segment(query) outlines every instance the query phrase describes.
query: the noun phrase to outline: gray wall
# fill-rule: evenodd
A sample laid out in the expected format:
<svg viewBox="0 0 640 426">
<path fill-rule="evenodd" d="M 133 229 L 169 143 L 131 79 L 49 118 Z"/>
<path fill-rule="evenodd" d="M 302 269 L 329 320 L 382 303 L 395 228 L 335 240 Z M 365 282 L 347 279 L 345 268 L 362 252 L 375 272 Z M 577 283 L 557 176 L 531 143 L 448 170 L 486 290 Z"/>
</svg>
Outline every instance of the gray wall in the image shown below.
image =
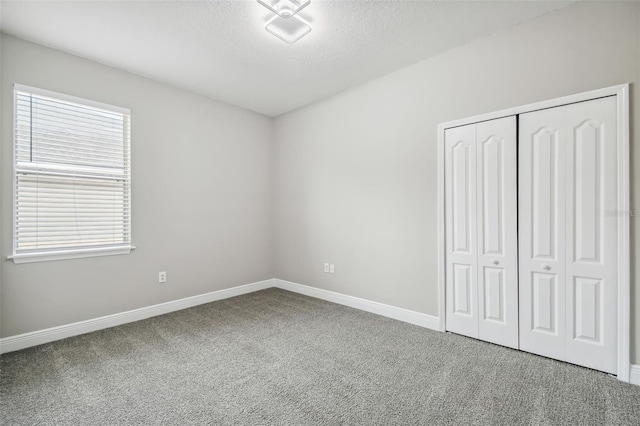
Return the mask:
<svg viewBox="0 0 640 426">
<path fill-rule="evenodd" d="M 437 315 L 437 147 L 437 123 L 627 82 L 632 83 L 632 145 L 635 141 L 640 117 L 638 84 L 640 80 L 640 3 L 585 3 L 575 5 L 452 50 L 354 89 L 278 118 L 275 123 L 275 274 L 279 278 L 430 314 Z M 640 292 L 637 285 L 640 254 L 640 217 L 632 220 L 632 313 L 635 335 L 640 327 Z M 640 209 L 640 149 L 632 146 L 632 207 Z M 640 363 L 640 339 L 632 336 L 633 360 Z M 323 274 L 323 262 L 335 263 L 336 274 Z"/>
<path fill-rule="evenodd" d="M 4 35 L 2 39 L 2 93 L 11 94 L 14 81 L 132 109 L 132 222 L 133 242 L 138 248 L 129 255 L 14 265 L 11 261 L 2 260 L 1 336 L 8 336 L 97 317 L 266 279 L 273 278 L 271 251 L 271 187 L 272 119 L 213 101 L 172 87 L 41 46 Z M 11 253 L 12 96 L 2 96 L 2 259 Z M 168 284 L 158 285 L 157 280 L 158 271 L 168 271 Z"/>
</svg>

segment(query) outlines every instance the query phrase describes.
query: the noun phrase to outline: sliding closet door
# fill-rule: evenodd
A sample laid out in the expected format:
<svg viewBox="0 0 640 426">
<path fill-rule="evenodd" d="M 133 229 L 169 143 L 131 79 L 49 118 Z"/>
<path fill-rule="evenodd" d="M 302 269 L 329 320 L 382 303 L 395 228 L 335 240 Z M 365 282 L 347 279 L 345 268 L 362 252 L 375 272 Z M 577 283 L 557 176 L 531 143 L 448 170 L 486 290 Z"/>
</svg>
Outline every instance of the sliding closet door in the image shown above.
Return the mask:
<svg viewBox="0 0 640 426">
<path fill-rule="evenodd" d="M 478 338 L 477 258 L 476 219 L 476 143 L 475 124 L 446 130 L 445 137 L 445 178 L 446 244 L 446 330 Z"/>
<path fill-rule="evenodd" d="M 518 347 L 518 299 L 517 254 L 517 219 L 516 206 L 517 200 L 516 183 L 517 169 L 516 146 L 516 117 L 512 116 L 476 124 L 477 157 L 477 211 L 478 259 L 478 309 L 479 313 L 478 334 L 480 339 L 514 348 Z"/>
<path fill-rule="evenodd" d="M 445 171 L 446 273 L 446 330 L 507 346 L 517 348 L 518 330 L 516 212 L 516 118 L 512 116 L 504 118 L 445 130 Z"/>
<path fill-rule="evenodd" d="M 616 133 L 616 97 L 610 97 L 520 115 L 519 207 L 520 301 L 520 343 L 521 349 L 612 373 L 616 372 L 617 322 L 617 221 L 615 215 L 606 215 L 606 211 L 615 211 L 617 206 Z"/>
</svg>

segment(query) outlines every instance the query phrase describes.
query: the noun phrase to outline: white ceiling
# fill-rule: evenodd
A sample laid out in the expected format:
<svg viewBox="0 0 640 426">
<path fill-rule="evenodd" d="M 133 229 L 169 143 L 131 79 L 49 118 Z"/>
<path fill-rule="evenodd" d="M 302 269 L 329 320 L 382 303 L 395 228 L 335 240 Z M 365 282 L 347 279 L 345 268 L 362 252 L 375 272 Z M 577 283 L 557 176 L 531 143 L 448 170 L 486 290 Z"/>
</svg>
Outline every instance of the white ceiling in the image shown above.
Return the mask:
<svg viewBox="0 0 640 426">
<path fill-rule="evenodd" d="M 265 31 L 264 26 L 273 14 L 254 0 L 218 1 L 97 1 L 93 0 L 57 1 L 2 0 L 0 30 L 4 33 L 62 50 L 270 116 L 279 115 L 437 54 L 567 5 L 573 1 L 345 1 L 313 0 L 300 14 L 313 28 L 311 33 L 293 45 L 286 44 Z"/>
</svg>

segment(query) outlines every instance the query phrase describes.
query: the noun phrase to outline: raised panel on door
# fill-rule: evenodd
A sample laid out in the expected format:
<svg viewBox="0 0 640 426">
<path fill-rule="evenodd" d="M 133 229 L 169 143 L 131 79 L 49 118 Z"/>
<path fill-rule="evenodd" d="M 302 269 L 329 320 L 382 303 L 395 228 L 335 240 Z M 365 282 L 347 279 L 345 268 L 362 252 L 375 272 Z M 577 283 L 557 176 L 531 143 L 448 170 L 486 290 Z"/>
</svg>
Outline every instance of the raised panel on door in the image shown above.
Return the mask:
<svg viewBox="0 0 640 426">
<path fill-rule="evenodd" d="M 565 218 L 565 145 L 567 140 L 564 123 L 564 111 L 554 108 L 519 115 L 518 226 L 519 278 L 519 333 L 520 349 L 558 359 L 565 359 L 565 238 L 564 234 Z"/>
<path fill-rule="evenodd" d="M 476 194 L 476 163 L 475 124 L 446 130 L 445 135 L 445 216 L 446 238 L 446 330 L 478 338 L 477 279 Z"/>
<path fill-rule="evenodd" d="M 547 273 L 531 272 L 531 303 L 533 307 L 531 319 L 531 329 L 538 333 L 547 334 L 551 336 L 557 336 L 559 329 L 559 325 L 558 318 L 562 315 L 563 307 L 558 306 L 558 274 Z"/>
<path fill-rule="evenodd" d="M 514 348 L 518 348 L 518 293 L 516 228 L 517 224 L 516 206 L 517 202 L 516 181 L 517 160 L 516 153 L 516 116 L 478 123 L 476 129 L 477 165 L 477 225 L 478 247 L 478 331 L 480 339 Z"/>
<path fill-rule="evenodd" d="M 617 163 L 616 97 L 609 97 L 570 105 L 566 107 L 567 145 L 567 178 L 566 253 L 567 257 L 566 278 L 566 318 L 567 328 L 566 361 L 612 373 L 617 372 L 617 215 L 606 212 L 614 212 L 617 207 Z"/>
</svg>

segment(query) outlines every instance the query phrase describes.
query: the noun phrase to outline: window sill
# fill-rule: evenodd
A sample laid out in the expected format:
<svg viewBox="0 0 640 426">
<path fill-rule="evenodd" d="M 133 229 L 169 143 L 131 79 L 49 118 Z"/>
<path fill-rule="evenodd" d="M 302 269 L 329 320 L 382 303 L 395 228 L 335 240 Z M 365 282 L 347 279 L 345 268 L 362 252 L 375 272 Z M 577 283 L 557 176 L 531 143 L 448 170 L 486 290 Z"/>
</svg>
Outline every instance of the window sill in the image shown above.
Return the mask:
<svg viewBox="0 0 640 426">
<path fill-rule="evenodd" d="M 16 254 L 7 257 L 7 259 L 12 260 L 15 264 L 50 261 L 104 256 L 128 254 L 135 249 L 135 246 L 118 246 L 120 247 L 99 248 L 68 250 L 61 250 L 53 252 L 26 253 Z"/>
</svg>

